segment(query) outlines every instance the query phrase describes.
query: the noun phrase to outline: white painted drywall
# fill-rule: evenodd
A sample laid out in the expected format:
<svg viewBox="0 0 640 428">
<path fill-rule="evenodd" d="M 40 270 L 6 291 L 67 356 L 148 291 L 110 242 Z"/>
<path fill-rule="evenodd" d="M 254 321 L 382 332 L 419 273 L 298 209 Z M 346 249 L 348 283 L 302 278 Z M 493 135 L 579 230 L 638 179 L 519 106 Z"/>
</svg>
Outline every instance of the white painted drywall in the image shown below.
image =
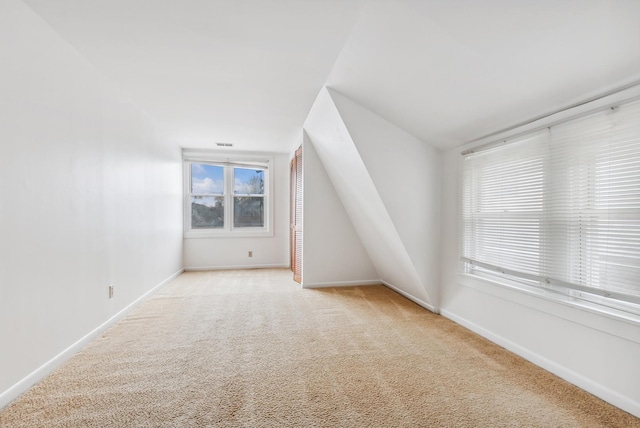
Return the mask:
<svg viewBox="0 0 640 428">
<path fill-rule="evenodd" d="M 271 172 L 271 176 L 274 181 L 272 200 L 270 201 L 274 204 L 274 231 L 273 236 L 259 237 L 242 237 L 184 238 L 184 265 L 186 270 L 246 268 L 275 267 L 289 267 L 289 158 L 287 154 L 274 154 L 274 166 Z M 252 251 L 252 258 L 248 257 L 248 251 Z"/>
<path fill-rule="evenodd" d="M 313 146 L 306 135 L 304 135 L 303 146 L 303 185 L 304 189 L 303 210 L 303 287 L 308 288 L 315 287 L 379 283 L 379 276 L 360 240 Z"/>
<path fill-rule="evenodd" d="M 140 297 L 181 269 L 181 217 L 181 166 L 179 150 L 162 144 L 157 136 L 155 123 L 125 97 L 21 1 L 3 0 L 0 6 L 0 147 L 0 396 Z M 108 299 L 108 284 L 115 286 L 115 297 Z"/>
<path fill-rule="evenodd" d="M 365 165 L 379 195 L 429 296 L 434 303 L 438 301 L 439 275 L 440 268 L 441 152 L 428 144 L 416 138 L 374 113 L 368 110 L 336 91 L 329 89 L 332 98 Z"/>
<path fill-rule="evenodd" d="M 355 229 L 369 256 L 380 276 L 380 280 L 408 296 L 425 307 L 435 309 L 434 303 L 431 299 L 412 261 L 380 194 L 377 189 L 357 148 L 327 89 L 322 88 L 305 122 L 304 127 Z"/>
<path fill-rule="evenodd" d="M 627 411 L 640 417 L 640 322 L 624 321 L 505 288 L 482 281 L 471 281 L 459 274 L 459 252 L 458 237 L 459 201 L 457 188 L 460 148 L 445 152 L 443 166 L 442 244 L 443 264 L 441 295 L 441 313 L 446 316 L 567 380 Z"/>
</svg>

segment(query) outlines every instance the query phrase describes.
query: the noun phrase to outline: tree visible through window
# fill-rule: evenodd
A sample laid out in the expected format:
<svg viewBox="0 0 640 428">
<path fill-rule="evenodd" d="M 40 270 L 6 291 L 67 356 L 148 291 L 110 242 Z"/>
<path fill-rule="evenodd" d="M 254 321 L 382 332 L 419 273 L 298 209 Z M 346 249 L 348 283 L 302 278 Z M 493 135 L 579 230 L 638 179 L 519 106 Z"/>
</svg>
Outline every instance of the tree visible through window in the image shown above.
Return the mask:
<svg viewBox="0 0 640 428">
<path fill-rule="evenodd" d="M 233 219 L 234 227 L 264 227 L 264 171 L 244 168 L 233 168 L 234 180 L 234 215 Z"/>
</svg>

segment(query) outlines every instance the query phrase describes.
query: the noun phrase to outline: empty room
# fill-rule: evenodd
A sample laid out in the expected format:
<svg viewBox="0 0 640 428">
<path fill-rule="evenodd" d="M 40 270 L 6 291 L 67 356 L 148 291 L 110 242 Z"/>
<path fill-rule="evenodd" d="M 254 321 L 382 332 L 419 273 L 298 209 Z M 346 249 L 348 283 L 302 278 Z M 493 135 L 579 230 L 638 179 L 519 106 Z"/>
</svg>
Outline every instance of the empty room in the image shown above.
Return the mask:
<svg viewBox="0 0 640 428">
<path fill-rule="evenodd" d="M 560 427 L 640 427 L 640 0 L 617 0 L 0 0 L 0 421 L 0 427 L 241 427 Z"/>
</svg>

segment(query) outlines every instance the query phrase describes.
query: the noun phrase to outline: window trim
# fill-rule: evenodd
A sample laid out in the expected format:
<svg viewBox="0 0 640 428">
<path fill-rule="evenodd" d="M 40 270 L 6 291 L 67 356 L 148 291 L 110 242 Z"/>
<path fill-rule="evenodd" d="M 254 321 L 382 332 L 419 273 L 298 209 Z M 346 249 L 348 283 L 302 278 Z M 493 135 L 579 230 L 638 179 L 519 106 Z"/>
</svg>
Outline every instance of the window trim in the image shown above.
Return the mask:
<svg viewBox="0 0 640 428">
<path fill-rule="evenodd" d="M 221 238 L 244 237 L 273 237 L 274 209 L 274 181 L 273 176 L 274 158 L 271 154 L 250 152 L 246 153 L 183 149 L 182 153 L 183 163 L 183 235 L 185 239 L 196 238 Z M 225 224 L 223 228 L 211 229 L 191 228 L 191 163 L 200 163 L 223 166 L 225 183 L 224 195 L 225 205 L 224 209 L 225 217 Z M 233 167 L 246 168 L 257 168 L 265 170 L 264 216 L 264 227 L 233 227 L 232 214 L 232 206 L 234 202 L 233 175 Z"/>
</svg>

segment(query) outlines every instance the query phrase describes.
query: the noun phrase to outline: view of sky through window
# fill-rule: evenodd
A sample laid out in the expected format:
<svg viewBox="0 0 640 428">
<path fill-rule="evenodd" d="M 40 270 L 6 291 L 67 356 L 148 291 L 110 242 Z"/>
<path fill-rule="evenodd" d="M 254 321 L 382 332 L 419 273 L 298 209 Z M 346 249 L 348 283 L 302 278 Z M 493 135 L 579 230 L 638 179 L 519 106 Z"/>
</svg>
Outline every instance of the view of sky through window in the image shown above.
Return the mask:
<svg viewBox="0 0 640 428">
<path fill-rule="evenodd" d="M 192 194 L 209 195 L 222 195 L 224 192 L 224 167 L 220 166 L 196 163 L 191 163 L 191 178 Z"/>
<path fill-rule="evenodd" d="M 259 170 L 243 168 L 234 168 L 234 194 L 249 194 L 260 195 L 264 194 L 264 170 Z"/>
</svg>

